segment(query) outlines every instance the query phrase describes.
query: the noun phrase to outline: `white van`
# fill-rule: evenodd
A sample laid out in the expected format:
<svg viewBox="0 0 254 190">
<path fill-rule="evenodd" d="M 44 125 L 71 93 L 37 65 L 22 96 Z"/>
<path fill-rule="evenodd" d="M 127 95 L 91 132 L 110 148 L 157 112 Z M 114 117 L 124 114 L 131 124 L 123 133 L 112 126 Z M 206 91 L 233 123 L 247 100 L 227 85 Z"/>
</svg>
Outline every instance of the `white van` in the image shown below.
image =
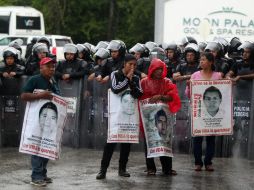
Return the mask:
<svg viewBox="0 0 254 190">
<path fill-rule="evenodd" d="M 0 35 L 45 35 L 45 30 L 43 14 L 39 11 L 31 7 L 17 6 L 0 6 Z"/>
</svg>

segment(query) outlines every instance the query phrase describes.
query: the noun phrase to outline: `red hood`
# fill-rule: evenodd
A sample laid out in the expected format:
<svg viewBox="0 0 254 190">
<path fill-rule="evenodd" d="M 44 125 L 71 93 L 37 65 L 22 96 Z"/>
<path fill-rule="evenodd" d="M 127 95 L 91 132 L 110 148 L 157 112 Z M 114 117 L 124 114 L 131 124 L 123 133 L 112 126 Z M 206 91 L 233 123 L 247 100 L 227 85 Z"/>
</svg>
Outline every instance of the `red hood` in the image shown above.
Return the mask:
<svg viewBox="0 0 254 190">
<path fill-rule="evenodd" d="M 162 79 L 166 77 L 167 75 L 167 68 L 165 63 L 159 59 L 157 58 L 156 58 L 152 59 L 152 60 L 148 70 L 148 78 L 151 79 L 152 74 L 156 69 L 161 68 L 163 69 L 162 78 Z"/>
</svg>

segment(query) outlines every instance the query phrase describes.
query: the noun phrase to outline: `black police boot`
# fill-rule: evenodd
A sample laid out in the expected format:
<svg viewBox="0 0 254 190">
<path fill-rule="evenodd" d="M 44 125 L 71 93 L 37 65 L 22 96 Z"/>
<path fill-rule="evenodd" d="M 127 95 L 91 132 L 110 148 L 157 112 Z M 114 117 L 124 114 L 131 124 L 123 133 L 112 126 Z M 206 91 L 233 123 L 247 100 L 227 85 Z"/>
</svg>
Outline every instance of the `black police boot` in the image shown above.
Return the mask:
<svg viewBox="0 0 254 190">
<path fill-rule="evenodd" d="M 130 177 L 130 172 L 129 174 L 126 170 L 126 167 L 119 167 L 118 175 L 124 177 Z"/>
<path fill-rule="evenodd" d="M 99 172 L 96 177 L 96 179 L 99 179 L 97 180 L 101 179 L 105 179 L 106 177 L 106 175 L 107 169 L 101 168 Z"/>
</svg>

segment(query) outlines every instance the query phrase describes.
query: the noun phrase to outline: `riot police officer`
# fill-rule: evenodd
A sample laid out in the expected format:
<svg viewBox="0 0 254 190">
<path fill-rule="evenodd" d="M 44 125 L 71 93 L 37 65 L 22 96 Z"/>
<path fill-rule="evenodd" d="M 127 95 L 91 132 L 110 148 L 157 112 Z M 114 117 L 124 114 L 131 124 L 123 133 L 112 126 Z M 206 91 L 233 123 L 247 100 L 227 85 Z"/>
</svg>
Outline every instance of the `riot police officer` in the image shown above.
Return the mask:
<svg viewBox="0 0 254 190">
<path fill-rule="evenodd" d="M 28 60 L 25 66 L 26 68 L 25 70 L 27 75 L 35 75 L 40 73 L 40 68 L 39 63 L 42 58 L 48 57 L 49 53 L 48 47 L 43 43 L 37 43 L 33 46 L 32 53 L 32 54 Z"/>
<path fill-rule="evenodd" d="M 181 59 L 181 53 L 180 49 L 177 45 L 177 44 L 173 42 L 165 45 L 166 58 L 165 62 L 167 66 L 168 74 L 167 72 L 167 77 L 171 79 L 173 78 L 173 73 L 177 72 L 176 71 L 177 66 L 185 62 Z"/>
<path fill-rule="evenodd" d="M 124 58 L 126 51 L 126 46 L 124 42 L 120 40 L 111 40 L 109 44 L 107 49 L 110 51 L 111 57 L 102 65 L 97 77 L 96 78 L 97 81 L 103 83 L 107 82 L 109 79 L 109 75 L 114 71 L 119 69 L 123 67 Z"/>
<path fill-rule="evenodd" d="M 18 53 L 16 49 L 12 47 L 7 47 L 9 48 L 4 49 L 3 54 L 3 59 L 4 63 L 3 67 L 0 68 L 0 77 L 7 78 L 11 78 L 15 77 L 15 78 L 19 77 L 24 74 L 24 66 L 18 64 Z"/>
<path fill-rule="evenodd" d="M 222 75 L 223 78 L 227 73 L 229 70 L 229 66 L 226 59 L 223 58 L 223 47 L 219 42 L 213 41 L 212 42 L 208 42 L 208 43 L 205 49 L 206 52 L 210 52 L 214 55 L 215 61 L 215 70 L 216 72 L 220 72 Z"/>
<path fill-rule="evenodd" d="M 89 74 L 89 70 L 88 63 L 82 60 L 78 59 L 78 49 L 76 45 L 74 44 L 69 43 L 64 45 L 64 50 L 63 48 L 65 60 L 61 61 L 57 64 L 56 71 L 55 73 L 56 79 L 60 79 L 63 80 L 68 81 L 72 79 L 79 79 L 83 77 L 84 77 L 85 74 Z"/>
<path fill-rule="evenodd" d="M 176 73 L 173 74 L 173 78 L 176 82 L 177 81 L 189 80 L 192 74 L 198 70 L 199 60 L 200 54 L 198 45 L 193 43 L 190 43 L 185 47 L 184 52 L 185 63 L 179 64 L 176 69 Z"/>
<path fill-rule="evenodd" d="M 229 79 L 234 78 L 232 79 L 235 83 L 236 82 L 241 79 L 245 80 L 249 80 L 254 79 L 254 44 L 248 41 L 247 41 L 237 48 L 242 52 L 242 61 L 236 61 L 230 70 L 227 75 L 228 80 Z"/>
</svg>

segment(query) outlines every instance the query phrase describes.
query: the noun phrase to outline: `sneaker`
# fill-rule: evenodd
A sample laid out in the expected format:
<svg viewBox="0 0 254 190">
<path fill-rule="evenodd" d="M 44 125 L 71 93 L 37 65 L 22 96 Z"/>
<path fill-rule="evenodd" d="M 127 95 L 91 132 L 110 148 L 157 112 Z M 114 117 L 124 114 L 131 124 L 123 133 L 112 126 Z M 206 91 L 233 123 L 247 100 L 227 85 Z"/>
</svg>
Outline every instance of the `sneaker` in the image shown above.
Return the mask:
<svg viewBox="0 0 254 190">
<path fill-rule="evenodd" d="M 44 181 L 47 183 L 52 183 L 53 182 L 52 178 L 46 177 L 45 176 Z"/>
<path fill-rule="evenodd" d="M 29 183 L 32 185 L 42 187 L 46 186 L 48 184 L 43 180 L 33 180 Z"/>
</svg>

